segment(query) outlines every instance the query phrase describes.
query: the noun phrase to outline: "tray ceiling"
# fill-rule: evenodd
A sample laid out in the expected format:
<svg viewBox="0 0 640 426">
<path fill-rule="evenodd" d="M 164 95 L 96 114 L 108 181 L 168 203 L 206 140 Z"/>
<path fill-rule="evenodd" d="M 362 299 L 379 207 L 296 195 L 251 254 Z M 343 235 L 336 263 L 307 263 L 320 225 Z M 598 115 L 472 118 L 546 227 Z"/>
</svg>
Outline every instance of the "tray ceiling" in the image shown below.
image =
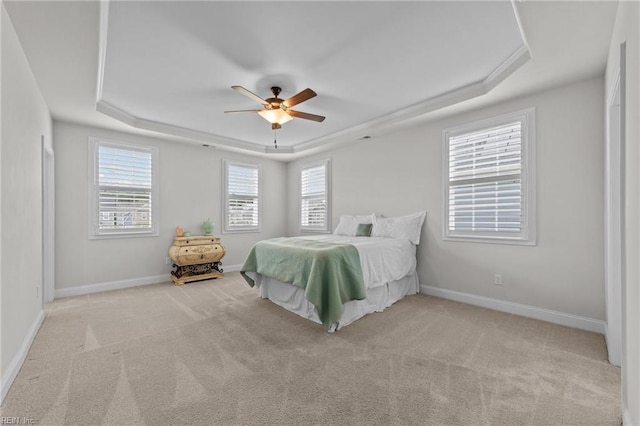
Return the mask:
<svg viewBox="0 0 640 426">
<path fill-rule="evenodd" d="M 297 153 L 339 139 L 358 139 L 373 129 L 384 127 L 487 92 L 530 58 L 511 2 L 263 2 L 127 2 L 104 2 L 101 9 L 99 67 L 97 110 L 135 127 L 256 152 Z M 271 86 L 281 86 L 284 99 L 310 86 L 319 95 L 297 106 L 297 110 L 327 116 L 323 124 L 295 118 L 276 132 L 278 151 L 273 149 L 274 133 L 269 123 L 257 114 L 223 114 L 224 110 L 259 109 L 261 105 L 230 89 L 231 85 L 241 85 L 266 99 Z"/>
</svg>

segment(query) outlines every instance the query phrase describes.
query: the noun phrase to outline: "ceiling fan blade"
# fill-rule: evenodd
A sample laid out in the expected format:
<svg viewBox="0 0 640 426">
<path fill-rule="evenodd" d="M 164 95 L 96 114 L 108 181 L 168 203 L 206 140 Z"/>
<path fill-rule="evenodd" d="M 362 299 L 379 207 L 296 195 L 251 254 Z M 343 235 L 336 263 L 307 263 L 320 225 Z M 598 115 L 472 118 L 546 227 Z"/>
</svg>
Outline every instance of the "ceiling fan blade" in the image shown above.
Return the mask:
<svg viewBox="0 0 640 426">
<path fill-rule="evenodd" d="M 316 92 L 309 88 L 306 89 L 291 97 L 281 103 L 288 108 L 298 104 L 316 96 L 317 96 Z"/>
<path fill-rule="evenodd" d="M 261 98 L 257 95 L 252 92 L 241 86 L 231 86 L 232 89 L 250 98 L 255 100 L 264 105 L 269 105 L 267 101 Z"/>
<path fill-rule="evenodd" d="M 325 117 L 323 116 L 308 113 L 292 110 L 287 110 L 288 113 L 293 117 L 294 117 L 311 120 L 318 122 L 320 122 L 324 121 Z"/>
<path fill-rule="evenodd" d="M 253 112 L 258 112 L 262 110 L 258 109 L 252 109 L 250 110 L 236 110 L 224 111 L 224 113 L 236 113 Z"/>
</svg>

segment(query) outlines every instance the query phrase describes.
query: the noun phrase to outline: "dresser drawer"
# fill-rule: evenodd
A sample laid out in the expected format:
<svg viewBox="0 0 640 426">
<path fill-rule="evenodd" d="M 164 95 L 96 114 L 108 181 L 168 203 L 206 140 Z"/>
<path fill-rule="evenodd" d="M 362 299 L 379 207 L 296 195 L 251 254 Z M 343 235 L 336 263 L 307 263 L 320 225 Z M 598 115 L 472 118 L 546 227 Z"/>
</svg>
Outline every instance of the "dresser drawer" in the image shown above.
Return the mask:
<svg viewBox="0 0 640 426">
<path fill-rule="evenodd" d="M 175 263 L 179 265 L 189 265 L 205 263 L 217 262 L 224 256 L 225 252 L 224 248 L 219 244 L 201 244 L 203 245 L 183 246 L 172 246 L 169 252 L 170 256 Z"/>
<path fill-rule="evenodd" d="M 174 246 L 184 246 L 205 245 L 220 244 L 220 238 L 212 236 L 192 236 L 190 237 L 176 237 L 173 243 Z"/>
</svg>

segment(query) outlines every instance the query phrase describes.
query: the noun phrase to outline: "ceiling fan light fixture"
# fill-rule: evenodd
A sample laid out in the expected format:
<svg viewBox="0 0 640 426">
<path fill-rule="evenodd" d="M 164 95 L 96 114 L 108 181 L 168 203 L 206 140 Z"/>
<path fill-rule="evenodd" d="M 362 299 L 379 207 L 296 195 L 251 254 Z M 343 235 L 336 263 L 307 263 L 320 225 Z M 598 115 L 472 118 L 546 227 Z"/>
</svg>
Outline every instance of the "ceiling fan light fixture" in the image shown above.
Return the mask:
<svg viewBox="0 0 640 426">
<path fill-rule="evenodd" d="M 292 120 L 293 117 L 281 108 L 275 109 L 267 109 L 259 111 L 258 114 L 266 120 L 272 124 L 276 124 L 281 125 L 287 122 Z"/>
<path fill-rule="evenodd" d="M 324 121 L 325 117 L 320 115 L 312 114 L 291 109 L 295 105 L 317 96 L 316 92 L 308 88 L 285 100 L 278 98 L 281 88 L 276 86 L 270 88 L 274 97 L 263 99 L 257 95 L 241 86 L 231 86 L 232 89 L 252 99 L 256 100 L 262 104 L 263 110 L 243 110 L 223 111 L 226 113 L 244 113 L 249 112 L 254 113 L 256 112 L 271 124 L 271 128 L 274 130 L 280 129 L 282 124 L 286 123 L 294 118 L 298 118 L 320 122 Z"/>
</svg>

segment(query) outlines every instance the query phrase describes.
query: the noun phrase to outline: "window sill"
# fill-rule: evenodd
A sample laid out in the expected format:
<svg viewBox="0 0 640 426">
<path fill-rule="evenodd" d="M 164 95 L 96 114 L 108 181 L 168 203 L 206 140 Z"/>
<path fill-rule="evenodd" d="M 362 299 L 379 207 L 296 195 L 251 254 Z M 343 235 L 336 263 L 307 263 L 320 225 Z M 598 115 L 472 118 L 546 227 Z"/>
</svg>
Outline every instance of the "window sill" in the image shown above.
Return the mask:
<svg viewBox="0 0 640 426">
<path fill-rule="evenodd" d="M 233 234 L 252 233 L 260 233 L 261 231 L 261 229 L 234 229 L 232 230 L 224 230 L 223 229 L 222 234 Z"/>
<path fill-rule="evenodd" d="M 488 237 L 484 236 L 480 237 L 466 236 L 443 236 L 443 241 L 460 242 L 482 243 L 489 244 L 514 245 L 531 246 L 536 246 L 536 241 L 529 239 L 522 239 L 499 237 Z"/>
<path fill-rule="evenodd" d="M 159 237 L 159 232 L 113 232 L 115 233 L 95 234 L 90 234 L 89 237 L 90 240 L 113 239 L 125 239 L 129 238 L 152 237 Z"/>
</svg>

